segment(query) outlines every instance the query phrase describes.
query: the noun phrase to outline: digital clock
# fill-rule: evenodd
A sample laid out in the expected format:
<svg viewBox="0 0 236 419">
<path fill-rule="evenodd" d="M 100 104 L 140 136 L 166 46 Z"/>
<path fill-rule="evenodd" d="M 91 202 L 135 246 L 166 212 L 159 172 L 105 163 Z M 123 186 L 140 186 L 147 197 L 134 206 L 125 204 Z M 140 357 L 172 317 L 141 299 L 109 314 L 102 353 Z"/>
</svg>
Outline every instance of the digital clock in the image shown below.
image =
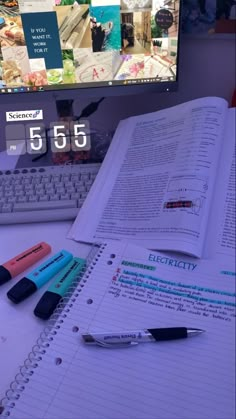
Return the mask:
<svg viewBox="0 0 236 419">
<path fill-rule="evenodd" d="M 52 153 L 63 152 L 67 152 L 71 150 L 75 152 L 82 151 L 87 151 L 91 149 L 89 122 L 85 120 L 80 121 L 73 121 L 66 124 L 64 123 L 54 122 L 50 124 L 50 129 L 46 131 L 46 127 L 43 123 L 6 125 L 5 129 L 6 139 L 6 147 L 8 155 L 35 154 L 44 154 L 50 146 Z"/>
</svg>

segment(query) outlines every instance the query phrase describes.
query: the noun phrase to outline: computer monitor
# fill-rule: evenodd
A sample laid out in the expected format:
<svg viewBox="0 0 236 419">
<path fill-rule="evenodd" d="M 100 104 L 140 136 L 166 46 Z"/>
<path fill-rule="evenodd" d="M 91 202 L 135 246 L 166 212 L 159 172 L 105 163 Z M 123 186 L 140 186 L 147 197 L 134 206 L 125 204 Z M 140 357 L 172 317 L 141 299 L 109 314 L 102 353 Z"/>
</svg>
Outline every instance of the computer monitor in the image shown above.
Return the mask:
<svg viewBox="0 0 236 419">
<path fill-rule="evenodd" d="M 30 92 L 51 92 L 56 90 L 61 93 L 75 88 L 78 94 L 87 94 L 92 87 L 93 96 L 137 92 L 145 86 L 145 90 L 166 91 L 176 90 L 178 75 L 180 0 L 0 0 L 0 95 Z"/>
<path fill-rule="evenodd" d="M 177 90 L 180 22 L 180 0 L 0 0 L 0 203 L 0 223 L 37 221 L 74 218 L 82 204 L 109 147 L 114 129 L 101 129 L 91 116 L 100 101 L 75 113 L 73 107 L 73 101 L 84 98 L 101 98 L 105 96 L 138 93 L 151 91 L 162 92 Z"/>
</svg>

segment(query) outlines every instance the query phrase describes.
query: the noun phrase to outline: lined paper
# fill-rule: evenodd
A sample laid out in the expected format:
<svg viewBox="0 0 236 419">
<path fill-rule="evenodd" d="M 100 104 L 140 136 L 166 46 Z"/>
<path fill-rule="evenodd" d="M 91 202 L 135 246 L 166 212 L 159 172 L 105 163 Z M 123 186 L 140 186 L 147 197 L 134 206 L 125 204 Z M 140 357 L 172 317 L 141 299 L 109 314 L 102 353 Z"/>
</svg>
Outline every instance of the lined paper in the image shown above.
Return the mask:
<svg viewBox="0 0 236 419">
<path fill-rule="evenodd" d="M 221 266 L 204 261 L 194 261 L 195 268 L 191 271 L 187 268 L 189 259 L 185 259 L 181 256 L 182 267 L 185 262 L 185 269 L 149 260 L 150 251 L 131 245 L 113 243 L 108 245 L 92 267 L 90 276 L 84 279 L 82 290 L 74 296 L 56 324 L 55 333 L 49 347 L 38 364 L 11 412 L 10 417 L 19 419 L 51 419 L 55 418 L 68 419 L 230 419 L 235 418 L 235 279 L 221 274 Z M 141 328 L 168 327 L 174 326 L 196 327 L 205 329 L 206 333 L 198 337 L 169 342 L 140 344 L 132 348 L 120 349 L 108 349 L 86 346 L 81 339 L 81 333 L 90 332 L 137 330 Z M 179 296 L 179 290 L 188 289 L 188 296 Z M 134 275 L 140 286 L 131 284 Z M 159 259 L 164 256 L 153 251 L 152 255 L 159 255 Z M 154 289 L 156 282 L 162 291 Z M 129 285 L 121 281 L 130 281 Z"/>
</svg>

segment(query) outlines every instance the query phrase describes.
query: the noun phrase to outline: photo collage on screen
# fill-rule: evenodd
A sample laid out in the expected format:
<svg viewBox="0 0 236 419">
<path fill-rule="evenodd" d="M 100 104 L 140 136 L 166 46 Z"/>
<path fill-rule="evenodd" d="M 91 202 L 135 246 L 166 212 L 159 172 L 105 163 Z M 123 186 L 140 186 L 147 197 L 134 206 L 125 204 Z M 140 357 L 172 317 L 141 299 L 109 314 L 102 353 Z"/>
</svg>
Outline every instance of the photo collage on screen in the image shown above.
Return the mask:
<svg viewBox="0 0 236 419">
<path fill-rule="evenodd" d="M 0 0 L 0 92 L 22 90 L 35 90 L 52 86 L 70 87 L 76 85 L 83 87 L 95 84 L 126 84 L 130 79 L 134 82 L 139 82 L 143 79 L 151 81 L 175 80 L 178 48 L 179 0 Z"/>
</svg>

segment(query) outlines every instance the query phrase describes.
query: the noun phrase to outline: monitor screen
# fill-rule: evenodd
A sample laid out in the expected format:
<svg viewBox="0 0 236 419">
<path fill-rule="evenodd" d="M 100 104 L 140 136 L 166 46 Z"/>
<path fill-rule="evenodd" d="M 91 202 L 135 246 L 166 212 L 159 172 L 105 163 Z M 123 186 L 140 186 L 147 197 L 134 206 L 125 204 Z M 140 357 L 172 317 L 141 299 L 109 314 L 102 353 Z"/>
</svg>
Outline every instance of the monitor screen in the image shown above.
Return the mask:
<svg viewBox="0 0 236 419">
<path fill-rule="evenodd" d="M 179 13 L 179 0 L 0 0 L 0 94 L 26 92 L 62 90 L 111 86 L 150 85 L 166 86 L 164 90 L 172 90 L 170 86 L 177 82 L 180 11 Z"/>
</svg>

